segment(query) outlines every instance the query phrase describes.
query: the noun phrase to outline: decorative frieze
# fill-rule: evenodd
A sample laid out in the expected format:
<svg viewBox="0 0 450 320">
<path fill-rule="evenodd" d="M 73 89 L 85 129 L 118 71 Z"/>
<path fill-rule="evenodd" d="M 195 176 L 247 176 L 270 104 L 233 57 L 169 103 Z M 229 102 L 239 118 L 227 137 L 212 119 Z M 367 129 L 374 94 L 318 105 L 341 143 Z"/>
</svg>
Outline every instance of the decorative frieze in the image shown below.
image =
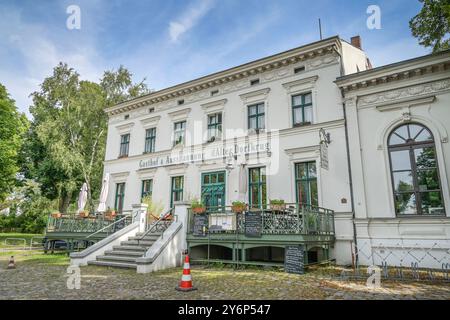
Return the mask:
<svg viewBox="0 0 450 320">
<path fill-rule="evenodd" d="M 358 107 L 362 107 L 371 105 L 375 105 L 383 103 L 390 102 L 411 97 L 434 94 L 443 91 L 450 89 L 450 79 L 446 79 L 442 80 L 419 85 L 407 87 L 399 89 L 386 91 L 368 95 L 360 97 L 358 100 Z"/>
</svg>

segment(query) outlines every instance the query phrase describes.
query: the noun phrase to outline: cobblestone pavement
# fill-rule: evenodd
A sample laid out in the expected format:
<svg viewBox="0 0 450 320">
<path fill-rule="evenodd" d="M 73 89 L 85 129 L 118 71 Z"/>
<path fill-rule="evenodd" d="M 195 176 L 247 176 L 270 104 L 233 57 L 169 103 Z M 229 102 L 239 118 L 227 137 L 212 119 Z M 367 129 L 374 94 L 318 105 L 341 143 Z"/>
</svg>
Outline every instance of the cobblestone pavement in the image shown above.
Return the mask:
<svg viewBox="0 0 450 320">
<path fill-rule="evenodd" d="M 107 268 L 90 266 L 81 268 L 81 289 L 67 290 L 67 259 L 57 263 L 22 261 L 18 261 L 17 268 L 12 270 L 6 270 L 8 256 L 0 256 L 0 299 L 339 299 L 441 299 L 450 300 L 450 284 L 433 284 L 422 282 L 409 283 L 382 282 L 381 289 L 368 289 L 363 282 L 351 282 L 327 279 L 315 272 L 299 275 L 288 274 L 279 271 L 256 269 L 235 270 L 227 268 L 206 268 L 202 266 L 193 266 L 191 271 L 194 284 L 199 290 L 186 293 L 179 292 L 174 289 L 181 278 L 181 268 L 177 268 L 149 274 L 138 274 L 133 270 Z"/>
</svg>

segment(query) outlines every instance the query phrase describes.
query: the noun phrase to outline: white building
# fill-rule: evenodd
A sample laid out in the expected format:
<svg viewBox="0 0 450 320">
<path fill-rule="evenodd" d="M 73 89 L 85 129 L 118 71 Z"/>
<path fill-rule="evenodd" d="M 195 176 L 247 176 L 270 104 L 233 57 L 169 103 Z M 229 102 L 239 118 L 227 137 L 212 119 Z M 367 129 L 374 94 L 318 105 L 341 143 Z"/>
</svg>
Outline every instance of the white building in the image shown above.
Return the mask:
<svg viewBox="0 0 450 320">
<path fill-rule="evenodd" d="M 416 261 L 419 265 L 441 268 L 443 264 L 450 262 L 450 146 L 448 142 L 448 133 L 450 129 L 450 50 L 342 77 L 336 81 L 345 96 L 345 106 L 348 125 L 352 179 L 355 207 L 355 222 L 359 259 L 362 264 L 379 264 L 384 261 L 390 264 L 409 266 Z"/>
<path fill-rule="evenodd" d="M 151 194 L 154 201 L 160 201 L 167 210 L 177 202 L 200 198 L 210 207 L 229 206 L 235 200 L 245 201 L 253 208 L 265 208 L 270 199 L 282 199 L 289 203 L 300 203 L 334 210 L 335 236 L 330 246 L 319 241 L 308 244 L 307 249 L 321 248 L 313 259 L 335 258 L 338 264 L 351 264 L 356 257 L 355 238 L 359 249 L 366 247 L 372 260 L 372 250 L 381 246 L 395 247 L 399 240 L 418 239 L 421 245 L 439 241 L 439 246 L 448 246 L 449 232 L 449 159 L 450 152 L 447 140 L 447 131 L 450 125 L 448 53 L 419 59 L 372 70 L 366 54 L 361 50 L 359 37 L 352 38 L 353 46 L 336 36 L 149 94 L 107 109 L 109 117 L 105 172 L 111 174 L 108 206 L 121 211 L 131 209 L 132 204 L 140 203 L 143 195 Z M 439 191 L 442 201 L 427 207 L 431 214 L 411 217 L 399 216 L 395 214 L 387 141 L 390 132 L 401 123 L 422 123 L 434 135 L 440 178 Z M 259 245 L 250 241 L 246 247 L 231 244 L 224 246 L 233 250 L 233 261 L 243 252 Z M 277 248 L 268 253 L 254 253 L 266 261 L 277 260 L 282 254 Z M 288 241 L 278 239 L 263 246 L 283 247 Z M 187 238 L 189 248 L 203 245 Z M 372 262 L 358 254 L 360 262 Z"/>
</svg>

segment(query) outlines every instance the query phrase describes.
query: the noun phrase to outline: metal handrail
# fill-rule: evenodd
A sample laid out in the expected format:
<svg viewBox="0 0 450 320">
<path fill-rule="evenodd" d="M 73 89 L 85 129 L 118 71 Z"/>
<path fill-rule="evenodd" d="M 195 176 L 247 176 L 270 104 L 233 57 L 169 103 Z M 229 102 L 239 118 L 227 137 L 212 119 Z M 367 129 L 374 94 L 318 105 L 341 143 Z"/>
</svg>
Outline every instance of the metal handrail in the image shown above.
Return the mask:
<svg viewBox="0 0 450 320">
<path fill-rule="evenodd" d="M 145 231 L 143 235 L 137 240 L 139 246 L 140 241 L 144 239 L 158 224 L 172 214 L 172 212 L 174 209 L 175 208 L 170 208 L 165 214 L 160 217 L 153 223 L 149 229 Z"/>
<path fill-rule="evenodd" d="M 109 228 L 122 221 L 126 219 L 128 219 L 131 217 L 129 216 L 124 216 L 124 217 L 108 225 L 103 228 L 98 230 L 91 234 L 86 237 L 85 239 L 87 239 L 93 236 L 98 233 L 102 232 L 104 230 Z"/>
</svg>

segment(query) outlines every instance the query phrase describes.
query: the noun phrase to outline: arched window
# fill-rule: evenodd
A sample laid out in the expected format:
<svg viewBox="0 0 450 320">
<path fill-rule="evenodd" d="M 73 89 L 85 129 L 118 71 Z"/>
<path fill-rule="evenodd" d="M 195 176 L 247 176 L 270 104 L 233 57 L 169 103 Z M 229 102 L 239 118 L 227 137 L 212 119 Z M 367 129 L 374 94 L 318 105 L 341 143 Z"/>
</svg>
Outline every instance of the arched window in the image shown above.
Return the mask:
<svg viewBox="0 0 450 320">
<path fill-rule="evenodd" d="M 441 185 L 439 177 L 439 170 L 436 156 L 434 139 L 430 130 L 419 124 L 412 123 L 398 126 L 390 135 L 388 141 L 396 215 L 441 215 L 445 214 L 444 203 L 442 198 Z"/>
</svg>

